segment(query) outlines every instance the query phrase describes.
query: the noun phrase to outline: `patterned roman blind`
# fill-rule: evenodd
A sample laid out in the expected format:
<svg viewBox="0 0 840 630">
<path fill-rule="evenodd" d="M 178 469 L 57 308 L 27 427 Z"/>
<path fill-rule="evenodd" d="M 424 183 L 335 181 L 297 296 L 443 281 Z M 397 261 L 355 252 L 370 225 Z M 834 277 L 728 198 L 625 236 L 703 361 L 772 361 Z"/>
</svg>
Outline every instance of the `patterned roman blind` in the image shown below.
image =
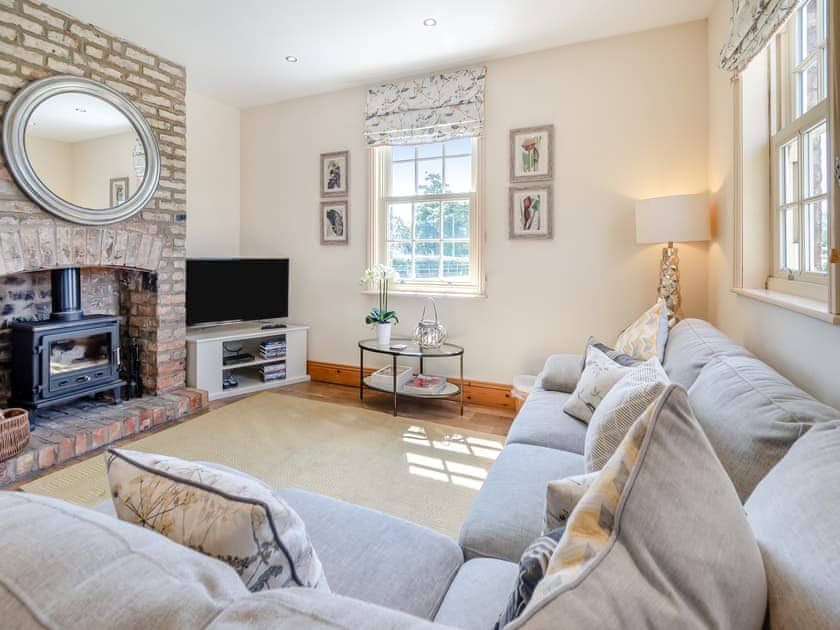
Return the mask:
<svg viewBox="0 0 840 630">
<path fill-rule="evenodd" d="M 757 55 L 776 33 L 799 4 L 801 0 L 732 0 L 731 34 L 728 41 L 721 52 L 721 68 L 737 74 L 744 70 L 751 60 Z"/>
<path fill-rule="evenodd" d="M 414 79 L 387 83 L 368 89 L 364 128 L 364 132 L 369 146 L 417 144 L 449 140 L 454 138 L 478 136 L 482 134 L 483 125 L 485 66 L 435 74 Z"/>
</svg>

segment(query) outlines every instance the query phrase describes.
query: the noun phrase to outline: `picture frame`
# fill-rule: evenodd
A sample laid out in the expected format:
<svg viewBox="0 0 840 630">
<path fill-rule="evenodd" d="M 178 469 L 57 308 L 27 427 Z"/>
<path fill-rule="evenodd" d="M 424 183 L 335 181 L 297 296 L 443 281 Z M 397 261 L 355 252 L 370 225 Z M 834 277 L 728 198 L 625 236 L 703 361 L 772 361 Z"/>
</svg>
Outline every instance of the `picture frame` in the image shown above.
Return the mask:
<svg viewBox="0 0 840 630">
<path fill-rule="evenodd" d="M 337 200 L 335 201 L 323 201 L 320 205 L 320 241 L 322 245 L 346 245 L 349 241 L 349 202 L 346 200 Z"/>
<path fill-rule="evenodd" d="M 349 186 L 350 166 L 349 151 L 338 151 L 340 152 L 325 153 L 320 155 L 320 175 L 321 197 L 325 198 L 332 197 L 345 197 L 349 196 Z"/>
<path fill-rule="evenodd" d="M 111 208 L 116 207 L 126 202 L 129 196 L 129 177 L 120 177 L 118 178 L 111 178 L 109 181 L 109 202 Z"/>
<path fill-rule="evenodd" d="M 518 186 L 509 188 L 509 239 L 553 239 L 553 188 L 551 184 L 546 183 L 530 186 Z"/>
<path fill-rule="evenodd" d="M 550 124 L 539 126 L 520 128 L 510 130 L 510 183 L 526 183 L 549 180 L 553 179 L 553 160 L 554 126 Z"/>
</svg>

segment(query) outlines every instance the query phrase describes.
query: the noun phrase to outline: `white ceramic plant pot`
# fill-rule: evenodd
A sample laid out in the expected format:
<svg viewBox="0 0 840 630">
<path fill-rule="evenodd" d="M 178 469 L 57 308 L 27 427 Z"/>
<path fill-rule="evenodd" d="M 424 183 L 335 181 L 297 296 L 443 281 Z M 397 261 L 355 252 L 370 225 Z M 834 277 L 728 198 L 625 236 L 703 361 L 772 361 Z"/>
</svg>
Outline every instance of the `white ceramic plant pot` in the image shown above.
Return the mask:
<svg viewBox="0 0 840 630">
<path fill-rule="evenodd" d="M 390 345 L 391 334 L 392 328 L 392 323 L 375 323 L 378 344 L 381 346 L 386 346 Z"/>
</svg>

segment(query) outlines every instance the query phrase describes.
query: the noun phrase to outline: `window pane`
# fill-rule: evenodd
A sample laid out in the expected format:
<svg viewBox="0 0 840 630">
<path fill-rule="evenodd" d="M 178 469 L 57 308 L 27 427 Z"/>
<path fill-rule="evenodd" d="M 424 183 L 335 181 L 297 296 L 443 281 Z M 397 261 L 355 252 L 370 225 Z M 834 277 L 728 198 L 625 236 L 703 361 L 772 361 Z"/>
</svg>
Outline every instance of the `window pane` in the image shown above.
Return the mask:
<svg viewBox="0 0 840 630">
<path fill-rule="evenodd" d="M 805 271 L 824 274 L 828 272 L 828 224 L 827 201 L 822 200 L 817 202 L 806 205 L 806 228 L 808 232 L 806 243 Z"/>
<path fill-rule="evenodd" d="M 392 161 L 406 160 L 410 160 L 414 159 L 414 153 L 415 149 L 414 146 L 392 146 L 391 149 L 391 157 Z"/>
<path fill-rule="evenodd" d="M 439 194 L 443 193 L 443 183 L 442 179 L 443 175 L 443 164 L 442 159 L 432 159 L 428 160 L 417 160 L 418 170 L 417 194 Z"/>
<path fill-rule="evenodd" d="M 827 124 L 824 122 L 806 133 L 806 147 L 807 145 L 805 172 L 805 186 L 804 197 L 813 197 L 827 193 L 828 173 Z"/>
<path fill-rule="evenodd" d="M 815 58 L 806 68 L 799 73 L 797 78 L 799 95 L 798 102 L 798 110 L 800 115 L 805 113 L 811 109 L 823 99 L 822 90 L 823 83 L 820 68 L 821 67 L 820 58 Z"/>
<path fill-rule="evenodd" d="M 470 156 L 446 158 L 446 180 L 445 184 L 446 192 L 452 192 L 457 193 L 468 192 L 472 190 L 472 169 L 471 164 L 472 160 Z"/>
<path fill-rule="evenodd" d="M 389 243 L 387 252 L 389 265 L 399 272 L 401 277 L 409 279 L 413 277 L 412 264 L 412 247 L 409 241 L 404 243 Z"/>
<path fill-rule="evenodd" d="M 800 27 L 799 30 L 801 47 L 799 61 L 806 58 L 810 52 L 815 49 L 820 38 L 819 34 L 818 15 L 818 0 L 809 0 L 800 10 L 798 19 Z"/>
<path fill-rule="evenodd" d="M 410 240 L 412 227 L 412 204 L 391 204 L 388 209 L 388 240 Z"/>
<path fill-rule="evenodd" d="M 460 138 L 458 139 L 449 141 L 444 144 L 445 149 L 445 153 L 447 156 L 456 155 L 472 155 L 472 140 L 469 138 Z"/>
<path fill-rule="evenodd" d="M 798 200 L 798 179 L 797 175 L 798 167 L 798 138 L 792 140 L 781 148 L 780 179 L 780 197 L 783 204 L 794 202 Z"/>
<path fill-rule="evenodd" d="M 441 208 L 438 202 L 433 203 L 415 204 L 415 231 L 414 238 L 418 240 L 436 240 L 440 239 L 440 230 Z"/>
<path fill-rule="evenodd" d="M 781 260 L 781 268 L 795 271 L 799 271 L 799 231 L 798 214 L 795 206 L 782 209 L 780 236 L 781 234 L 781 241 L 782 253 Z"/>
<path fill-rule="evenodd" d="M 415 243 L 415 270 L 416 278 L 436 278 L 440 276 L 440 243 L 435 242 L 429 243 Z"/>
<path fill-rule="evenodd" d="M 443 152 L 443 145 L 439 142 L 434 144 L 429 144 L 417 145 L 417 157 L 421 158 L 440 157 Z"/>
<path fill-rule="evenodd" d="M 469 276 L 469 243 L 463 242 L 459 243 L 443 243 L 443 249 L 444 254 L 443 261 L 443 278 L 450 279 L 465 278 Z"/>
<path fill-rule="evenodd" d="M 415 162 L 411 161 L 407 162 L 392 162 L 391 169 L 391 189 L 389 194 L 392 196 L 410 196 L 415 194 L 415 182 L 414 178 L 415 174 Z"/>
<path fill-rule="evenodd" d="M 469 202 L 465 200 L 463 201 L 457 201 L 445 202 L 443 207 L 444 217 L 444 239 L 468 239 L 470 235 L 470 209 Z"/>
</svg>

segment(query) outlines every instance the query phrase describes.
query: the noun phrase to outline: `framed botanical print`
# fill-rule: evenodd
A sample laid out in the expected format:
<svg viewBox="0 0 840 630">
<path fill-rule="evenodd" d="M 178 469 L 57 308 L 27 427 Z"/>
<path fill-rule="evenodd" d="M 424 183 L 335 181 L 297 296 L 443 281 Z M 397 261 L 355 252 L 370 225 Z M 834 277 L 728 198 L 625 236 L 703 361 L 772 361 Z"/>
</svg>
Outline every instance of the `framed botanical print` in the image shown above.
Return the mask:
<svg viewBox="0 0 840 630">
<path fill-rule="evenodd" d="M 109 195 L 110 207 L 113 208 L 122 204 L 127 200 L 128 196 L 129 177 L 122 177 L 120 178 L 112 178 L 109 182 Z"/>
<path fill-rule="evenodd" d="M 321 231 L 321 245 L 342 244 L 348 244 L 349 220 L 349 203 L 345 200 L 339 201 L 329 201 L 321 203 L 321 215 L 320 219 Z"/>
<path fill-rule="evenodd" d="M 509 239 L 553 239 L 553 214 L 552 185 L 546 184 L 529 187 L 510 187 L 509 192 Z"/>
<path fill-rule="evenodd" d="M 321 171 L 321 197 L 345 197 L 349 195 L 349 151 L 343 151 L 341 152 L 328 153 L 320 155 Z"/>
<path fill-rule="evenodd" d="M 510 131 L 510 183 L 523 183 L 551 179 L 553 175 L 553 145 L 554 125 L 545 125 L 544 126 L 514 129 Z"/>
</svg>

